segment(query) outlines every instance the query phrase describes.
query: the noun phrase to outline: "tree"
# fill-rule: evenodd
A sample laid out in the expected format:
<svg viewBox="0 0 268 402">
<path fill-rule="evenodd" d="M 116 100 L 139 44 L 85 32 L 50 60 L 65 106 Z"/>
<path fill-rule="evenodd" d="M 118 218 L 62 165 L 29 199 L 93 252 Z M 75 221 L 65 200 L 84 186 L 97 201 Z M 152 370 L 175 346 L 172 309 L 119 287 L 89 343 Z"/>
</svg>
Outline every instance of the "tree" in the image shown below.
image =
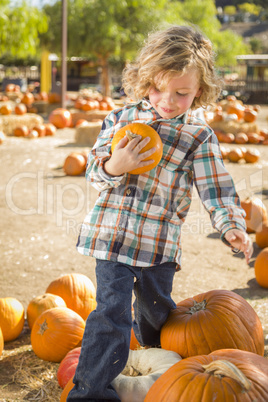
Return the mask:
<svg viewBox="0 0 268 402">
<path fill-rule="evenodd" d="M 246 48 L 243 44 L 242 38 L 230 31 L 220 32 L 220 23 L 216 17 L 217 13 L 214 0 L 186 0 L 182 1 L 168 0 L 69 0 L 68 5 L 68 56 L 94 56 L 98 59 L 103 71 L 103 86 L 105 95 L 109 93 L 108 61 L 112 57 L 120 57 L 125 61 L 133 58 L 138 48 L 142 46 L 143 42 L 149 31 L 162 27 L 169 23 L 197 25 L 215 45 L 217 53 L 217 64 L 224 65 L 236 62 L 234 55 L 244 53 Z M 60 52 L 61 38 L 61 5 L 59 1 L 53 5 L 48 5 L 43 8 L 49 19 L 49 30 L 41 39 L 49 48 L 53 52 Z"/>
<path fill-rule="evenodd" d="M 0 7 L 0 55 L 9 54 L 13 56 L 25 58 L 26 57 L 35 55 L 39 46 L 39 34 L 46 31 L 47 27 L 47 18 L 43 11 L 38 9 L 39 8 L 29 6 L 26 0 L 19 0 L 15 3 L 11 3 L 10 0 L 1 0 Z"/>
</svg>

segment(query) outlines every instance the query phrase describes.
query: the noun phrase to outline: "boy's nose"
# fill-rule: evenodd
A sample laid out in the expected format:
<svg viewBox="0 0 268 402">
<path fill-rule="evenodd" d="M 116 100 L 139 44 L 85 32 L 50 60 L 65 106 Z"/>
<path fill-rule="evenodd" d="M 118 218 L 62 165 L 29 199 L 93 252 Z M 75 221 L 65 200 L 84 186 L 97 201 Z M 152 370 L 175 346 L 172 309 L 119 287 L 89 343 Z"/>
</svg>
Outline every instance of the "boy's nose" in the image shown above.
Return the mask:
<svg viewBox="0 0 268 402">
<path fill-rule="evenodd" d="M 174 102 L 174 98 L 172 94 L 168 93 L 165 93 L 164 96 L 164 100 L 168 103 L 172 103 Z"/>
</svg>

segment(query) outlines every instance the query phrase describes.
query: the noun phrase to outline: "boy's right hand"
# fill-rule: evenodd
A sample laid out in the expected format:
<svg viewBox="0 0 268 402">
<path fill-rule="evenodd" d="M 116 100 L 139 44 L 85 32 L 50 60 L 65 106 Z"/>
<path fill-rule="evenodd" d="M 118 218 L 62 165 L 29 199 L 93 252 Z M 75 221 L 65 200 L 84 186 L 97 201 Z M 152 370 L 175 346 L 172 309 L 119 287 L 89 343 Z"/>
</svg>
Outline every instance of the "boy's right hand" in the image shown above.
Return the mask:
<svg viewBox="0 0 268 402">
<path fill-rule="evenodd" d="M 126 135 L 125 137 L 121 139 L 115 147 L 111 157 L 104 165 L 104 169 L 109 175 L 114 176 L 119 176 L 124 174 L 137 168 L 143 167 L 149 165 L 155 161 L 152 159 L 146 161 L 144 160 L 152 155 L 156 150 L 154 147 L 149 150 L 145 152 L 141 152 L 144 147 L 150 142 L 150 137 L 146 137 L 141 141 L 142 136 L 135 138 L 130 141 L 128 139 Z"/>
</svg>

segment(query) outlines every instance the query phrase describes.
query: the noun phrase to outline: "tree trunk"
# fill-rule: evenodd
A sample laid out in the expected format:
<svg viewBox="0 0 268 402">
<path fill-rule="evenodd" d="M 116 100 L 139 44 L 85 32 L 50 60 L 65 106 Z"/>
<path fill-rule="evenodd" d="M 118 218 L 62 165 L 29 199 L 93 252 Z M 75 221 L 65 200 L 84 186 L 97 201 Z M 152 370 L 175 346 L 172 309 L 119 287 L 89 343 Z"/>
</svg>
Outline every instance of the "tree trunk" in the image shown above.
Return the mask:
<svg viewBox="0 0 268 402">
<path fill-rule="evenodd" d="M 105 96 L 111 96 L 111 95 L 110 83 L 109 76 L 108 57 L 109 56 L 102 56 L 100 59 L 102 70 L 101 76 L 102 94 Z"/>
</svg>

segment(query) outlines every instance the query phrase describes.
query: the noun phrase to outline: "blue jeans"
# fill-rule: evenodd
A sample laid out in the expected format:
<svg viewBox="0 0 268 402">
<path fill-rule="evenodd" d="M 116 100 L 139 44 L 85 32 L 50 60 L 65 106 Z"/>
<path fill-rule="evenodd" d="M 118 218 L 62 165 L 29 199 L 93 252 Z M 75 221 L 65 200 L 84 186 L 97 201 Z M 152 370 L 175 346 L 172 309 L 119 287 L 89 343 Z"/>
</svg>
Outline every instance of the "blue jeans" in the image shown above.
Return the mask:
<svg viewBox="0 0 268 402">
<path fill-rule="evenodd" d="M 171 297 L 172 285 L 177 263 L 165 263 L 147 268 L 135 267 L 116 262 L 101 260 L 96 260 L 97 297 L 97 307 L 95 311 L 91 312 L 87 320 L 80 356 L 74 379 L 74 387 L 70 392 L 66 402 L 91 401 L 121 401 L 111 384 L 112 380 L 124 369 L 128 358 L 131 332 L 132 325 L 134 330 L 135 334 L 141 345 L 158 346 L 160 342 L 160 330 L 171 309 L 176 308 L 176 304 Z M 133 288 L 136 299 L 134 303 L 135 320 L 132 324 L 132 313 L 131 309 Z"/>
</svg>

